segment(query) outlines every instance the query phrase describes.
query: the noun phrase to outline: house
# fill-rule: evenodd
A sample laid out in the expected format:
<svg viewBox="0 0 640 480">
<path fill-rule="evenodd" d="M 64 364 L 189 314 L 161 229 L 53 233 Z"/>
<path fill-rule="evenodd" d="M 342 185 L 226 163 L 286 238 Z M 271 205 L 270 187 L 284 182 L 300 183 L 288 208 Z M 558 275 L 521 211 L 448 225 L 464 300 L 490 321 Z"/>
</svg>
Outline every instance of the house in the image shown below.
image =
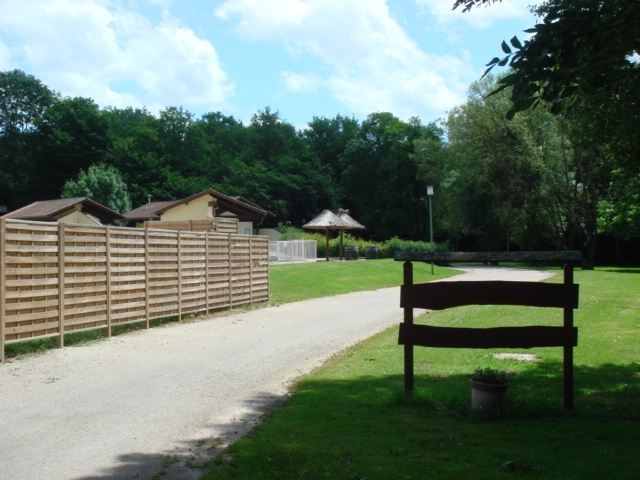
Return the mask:
<svg viewBox="0 0 640 480">
<path fill-rule="evenodd" d="M 107 224 L 111 224 L 124 218 L 121 214 L 102 205 L 86 197 L 72 198 L 38 201 L 8 213 L 0 217 L 2 219 L 15 219 L 51 222 L 96 225 Z"/>
<path fill-rule="evenodd" d="M 175 226 L 188 220 L 192 222 L 190 230 L 207 230 L 211 229 L 216 218 L 237 222 L 237 233 L 246 234 L 256 233 L 263 221 L 267 218 L 275 218 L 274 214 L 241 197 L 229 197 L 214 190 L 208 189 L 181 200 L 175 201 L 168 201 L 150 202 L 124 214 L 125 218 L 131 226 L 151 226 L 155 224 L 148 222 L 163 222 L 155 225 L 160 228 L 170 228 L 171 222 L 175 222 Z M 194 222 L 198 222 L 197 227 L 193 228 Z"/>
</svg>

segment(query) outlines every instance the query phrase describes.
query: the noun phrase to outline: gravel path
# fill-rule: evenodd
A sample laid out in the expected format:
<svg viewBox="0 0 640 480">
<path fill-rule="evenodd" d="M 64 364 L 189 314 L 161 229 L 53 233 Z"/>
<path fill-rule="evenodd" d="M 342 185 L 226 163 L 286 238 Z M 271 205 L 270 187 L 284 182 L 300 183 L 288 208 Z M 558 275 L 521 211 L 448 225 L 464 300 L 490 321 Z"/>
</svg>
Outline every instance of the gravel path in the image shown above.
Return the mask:
<svg viewBox="0 0 640 480">
<path fill-rule="evenodd" d="M 66 348 L 0 365 L 0 479 L 61 479 L 150 478 L 164 468 L 163 480 L 198 478 L 201 471 L 187 467 L 184 461 L 198 462 L 211 456 L 216 446 L 223 445 L 248 432 L 260 419 L 263 413 L 282 399 L 291 381 L 319 366 L 334 354 L 403 320 L 399 305 L 399 288 L 395 287 L 371 292 L 361 292 L 235 313 L 123 335 L 88 345 Z M 474 268 L 454 279 L 493 279 L 538 281 L 549 276 L 547 272 L 493 268 Z"/>
</svg>

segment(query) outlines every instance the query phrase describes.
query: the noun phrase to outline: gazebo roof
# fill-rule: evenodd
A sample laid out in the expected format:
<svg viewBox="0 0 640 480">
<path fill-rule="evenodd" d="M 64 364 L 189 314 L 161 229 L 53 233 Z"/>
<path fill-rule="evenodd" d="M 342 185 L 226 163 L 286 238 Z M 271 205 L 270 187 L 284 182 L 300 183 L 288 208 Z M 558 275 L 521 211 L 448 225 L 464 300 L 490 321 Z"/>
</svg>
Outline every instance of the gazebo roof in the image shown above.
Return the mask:
<svg viewBox="0 0 640 480">
<path fill-rule="evenodd" d="M 363 229 L 367 228 L 352 218 L 349 214 L 349 210 L 340 209 L 338 215 L 341 220 L 349 226 L 344 228 L 348 229 Z"/>
<path fill-rule="evenodd" d="M 324 210 L 322 213 L 309 222 L 302 226 L 302 228 L 307 229 L 316 229 L 320 230 L 331 229 L 336 229 L 336 230 L 349 228 L 347 224 L 337 216 L 328 210 Z"/>
</svg>

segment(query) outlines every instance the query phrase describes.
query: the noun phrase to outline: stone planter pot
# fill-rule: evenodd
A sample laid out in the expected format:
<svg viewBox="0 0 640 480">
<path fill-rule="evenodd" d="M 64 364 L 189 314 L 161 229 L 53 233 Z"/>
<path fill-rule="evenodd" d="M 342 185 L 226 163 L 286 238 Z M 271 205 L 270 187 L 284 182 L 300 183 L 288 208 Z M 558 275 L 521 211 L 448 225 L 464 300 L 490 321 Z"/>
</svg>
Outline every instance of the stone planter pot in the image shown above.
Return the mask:
<svg viewBox="0 0 640 480">
<path fill-rule="evenodd" d="M 501 411 L 508 384 L 491 384 L 477 381 L 470 379 L 472 390 L 472 410 L 480 410 L 494 412 Z"/>
</svg>

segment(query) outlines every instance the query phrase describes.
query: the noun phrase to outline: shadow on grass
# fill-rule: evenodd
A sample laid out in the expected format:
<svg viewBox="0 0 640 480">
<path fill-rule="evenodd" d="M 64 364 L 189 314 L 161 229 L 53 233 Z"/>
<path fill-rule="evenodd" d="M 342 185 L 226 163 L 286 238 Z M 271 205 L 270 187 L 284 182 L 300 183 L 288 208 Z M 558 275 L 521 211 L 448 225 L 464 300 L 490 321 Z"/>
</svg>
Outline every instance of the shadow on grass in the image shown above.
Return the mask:
<svg viewBox="0 0 640 480">
<path fill-rule="evenodd" d="M 634 478 L 637 473 L 636 448 L 640 438 L 638 425 L 640 406 L 639 365 L 605 365 L 598 367 L 575 367 L 575 411 L 562 409 L 562 365 L 558 362 L 541 362 L 516 377 L 508 391 L 504 410 L 498 414 L 472 411 L 470 407 L 470 386 L 466 375 L 434 377 L 417 374 L 415 394 L 404 395 L 402 375 L 365 377 L 354 380 L 303 379 L 285 408 L 273 410 L 266 423 L 257 427 L 251 437 L 239 440 L 227 450 L 226 468 L 213 468 L 205 478 L 426 478 L 458 478 L 491 479 L 513 474 L 530 474 L 538 478 Z"/>
<path fill-rule="evenodd" d="M 88 479 L 142 478 L 165 479 L 228 478 L 265 478 L 412 479 L 431 478 L 464 478 L 483 479 L 506 478 L 637 478 L 636 450 L 640 437 L 640 364 L 623 365 L 579 366 L 575 367 L 575 410 L 571 412 L 562 409 L 562 366 L 560 362 L 540 362 L 516 376 L 509 388 L 504 410 L 499 413 L 473 412 L 470 407 L 470 386 L 465 374 L 434 377 L 416 372 L 416 391 L 411 395 L 403 394 L 403 375 L 372 376 L 344 380 L 307 378 L 301 381 L 290 399 L 264 394 L 248 399 L 242 408 L 251 412 L 228 423 L 207 425 L 216 436 L 183 442 L 172 450 L 157 454 L 130 453 L 119 456 L 117 465 L 99 474 L 81 477 Z M 227 449 L 227 443 L 238 440 Z M 266 411 L 266 422 L 261 422 Z"/>
</svg>

